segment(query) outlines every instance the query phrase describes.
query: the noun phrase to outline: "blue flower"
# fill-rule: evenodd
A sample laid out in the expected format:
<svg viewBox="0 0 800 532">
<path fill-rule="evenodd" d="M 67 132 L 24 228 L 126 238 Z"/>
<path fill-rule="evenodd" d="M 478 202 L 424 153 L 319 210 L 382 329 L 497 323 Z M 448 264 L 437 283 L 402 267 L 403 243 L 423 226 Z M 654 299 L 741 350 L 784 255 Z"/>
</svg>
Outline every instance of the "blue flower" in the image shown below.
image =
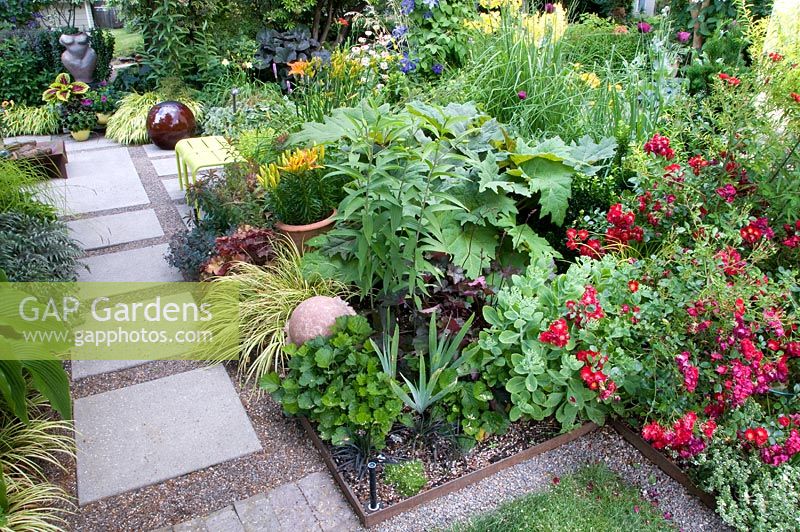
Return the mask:
<svg viewBox="0 0 800 532">
<path fill-rule="evenodd" d="M 437 75 L 441 75 L 443 71 L 444 68 L 442 64 L 437 63 L 433 65 L 432 64 L 431 70 L 432 68 L 433 73 Z"/>
<path fill-rule="evenodd" d="M 423 18 L 427 20 L 433 17 L 433 15 L 432 11 L 427 11 L 423 14 Z"/>
<path fill-rule="evenodd" d="M 408 32 L 408 27 L 404 25 L 398 25 L 400 26 L 396 26 L 392 31 L 391 34 L 394 39 L 399 40 Z"/>
<path fill-rule="evenodd" d="M 429 10 L 433 10 L 435 8 L 439 5 L 439 0 L 422 0 L 423 4 L 428 7 Z"/>
<path fill-rule="evenodd" d="M 415 70 L 417 66 L 418 61 L 409 58 L 408 54 L 405 52 L 403 57 L 400 61 L 400 69 L 402 73 L 407 74 Z"/>
<path fill-rule="evenodd" d="M 415 8 L 415 0 L 402 0 L 401 3 L 401 11 L 403 15 L 409 15 Z"/>
</svg>

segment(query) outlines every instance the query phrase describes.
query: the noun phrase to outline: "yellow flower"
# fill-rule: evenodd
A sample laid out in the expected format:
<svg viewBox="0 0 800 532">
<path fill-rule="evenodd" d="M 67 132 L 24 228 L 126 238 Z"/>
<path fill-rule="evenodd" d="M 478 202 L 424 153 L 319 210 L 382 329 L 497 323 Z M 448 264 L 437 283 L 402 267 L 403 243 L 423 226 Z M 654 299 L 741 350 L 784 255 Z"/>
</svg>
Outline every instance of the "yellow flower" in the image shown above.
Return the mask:
<svg viewBox="0 0 800 532">
<path fill-rule="evenodd" d="M 280 157 L 277 168 L 282 171 L 297 173 L 323 167 L 322 162 L 324 158 L 324 146 L 316 146 L 306 149 L 298 149 L 290 153 L 284 152 Z"/>
<path fill-rule="evenodd" d="M 13 100 L 3 100 L 1 105 L 3 109 L 5 109 L 9 110 L 13 108 L 15 104 Z"/>
<path fill-rule="evenodd" d="M 280 181 L 280 177 L 278 167 L 273 163 L 266 165 L 260 165 L 259 172 L 257 178 L 262 187 L 266 189 L 272 189 L 276 188 Z"/>
<path fill-rule="evenodd" d="M 594 89 L 598 88 L 601 84 L 601 80 L 595 73 L 591 72 L 587 72 L 579 75 L 580 79 L 592 88 Z"/>
</svg>

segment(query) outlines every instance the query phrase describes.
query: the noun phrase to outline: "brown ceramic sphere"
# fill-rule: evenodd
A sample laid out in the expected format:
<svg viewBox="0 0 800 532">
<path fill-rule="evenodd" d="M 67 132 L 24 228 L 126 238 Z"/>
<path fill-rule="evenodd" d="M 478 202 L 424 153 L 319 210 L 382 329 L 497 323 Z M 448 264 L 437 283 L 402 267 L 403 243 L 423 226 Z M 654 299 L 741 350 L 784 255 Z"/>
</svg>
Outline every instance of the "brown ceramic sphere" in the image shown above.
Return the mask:
<svg viewBox="0 0 800 532">
<path fill-rule="evenodd" d="M 177 142 L 183 139 L 190 138 L 194 133 L 196 126 L 196 120 L 191 110 L 184 104 L 174 101 L 166 101 L 154 105 L 148 113 L 146 125 L 149 137 L 155 145 L 162 149 L 172 150 Z"/>
</svg>

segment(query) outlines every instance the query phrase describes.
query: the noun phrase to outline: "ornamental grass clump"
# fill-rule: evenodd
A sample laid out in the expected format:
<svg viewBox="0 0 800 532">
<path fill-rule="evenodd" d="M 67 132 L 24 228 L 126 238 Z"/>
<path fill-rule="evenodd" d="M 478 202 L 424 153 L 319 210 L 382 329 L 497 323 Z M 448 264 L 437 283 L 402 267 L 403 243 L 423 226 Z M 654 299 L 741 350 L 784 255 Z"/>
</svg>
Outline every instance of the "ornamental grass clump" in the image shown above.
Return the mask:
<svg viewBox="0 0 800 532">
<path fill-rule="evenodd" d="M 274 242 L 272 261 L 262 266 L 241 262 L 230 263 L 226 276 L 214 278 L 211 282 L 220 285 L 221 290 L 211 290 L 211 297 L 227 299 L 219 308 L 236 308 L 226 303 L 228 298 L 239 296 L 238 311 L 229 315 L 217 314 L 209 326 L 219 341 L 205 345 L 202 358 L 214 361 L 239 359 L 239 374 L 248 382 L 259 378 L 271 371 L 282 372 L 286 364 L 284 327 L 294 309 L 303 301 L 314 296 L 347 296 L 348 290 L 346 286 L 337 281 L 316 276 L 306 276 L 303 271 L 300 254 L 292 242 L 285 238 Z M 236 339 L 231 342 L 229 337 L 221 338 L 217 334 L 231 334 L 230 321 L 239 323 Z"/>
</svg>

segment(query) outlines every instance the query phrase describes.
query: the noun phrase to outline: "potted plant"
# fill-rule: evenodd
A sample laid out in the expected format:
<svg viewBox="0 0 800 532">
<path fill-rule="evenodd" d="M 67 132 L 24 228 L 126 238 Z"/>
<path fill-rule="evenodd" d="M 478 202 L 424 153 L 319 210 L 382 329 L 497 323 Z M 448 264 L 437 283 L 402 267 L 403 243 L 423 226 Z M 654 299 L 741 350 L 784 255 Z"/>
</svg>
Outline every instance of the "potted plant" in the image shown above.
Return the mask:
<svg viewBox="0 0 800 532">
<path fill-rule="evenodd" d="M 110 117 L 116 111 L 117 98 L 114 90 L 109 86 L 107 82 L 102 81 L 97 90 L 93 91 L 88 94 L 88 99 L 92 101 L 91 106 L 97 117 L 97 122 L 101 125 L 106 125 Z"/>
<path fill-rule="evenodd" d="M 85 141 L 89 138 L 91 131 L 97 123 L 97 117 L 91 110 L 81 109 L 70 113 L 64 118 L 63 122 L 65 129 L 69 131 L 74 140 L 79 141 Z"/>
<path fill-rule="evenodd" d="M 339 183 L 326 177 L 323 163 L 324 146 L 315 146 L 310 148 L 298 149 L 292 152 L 284 152 L 275 163 L 262 166 L 259 175 L 259 181 L 266 192 L 265 197 L 267 207 L 277 219 L 276 228 L 291 238 L 301 251 L 305 241 L 326 231 L 332 226 L 341 189 Z"/>
</svg>

